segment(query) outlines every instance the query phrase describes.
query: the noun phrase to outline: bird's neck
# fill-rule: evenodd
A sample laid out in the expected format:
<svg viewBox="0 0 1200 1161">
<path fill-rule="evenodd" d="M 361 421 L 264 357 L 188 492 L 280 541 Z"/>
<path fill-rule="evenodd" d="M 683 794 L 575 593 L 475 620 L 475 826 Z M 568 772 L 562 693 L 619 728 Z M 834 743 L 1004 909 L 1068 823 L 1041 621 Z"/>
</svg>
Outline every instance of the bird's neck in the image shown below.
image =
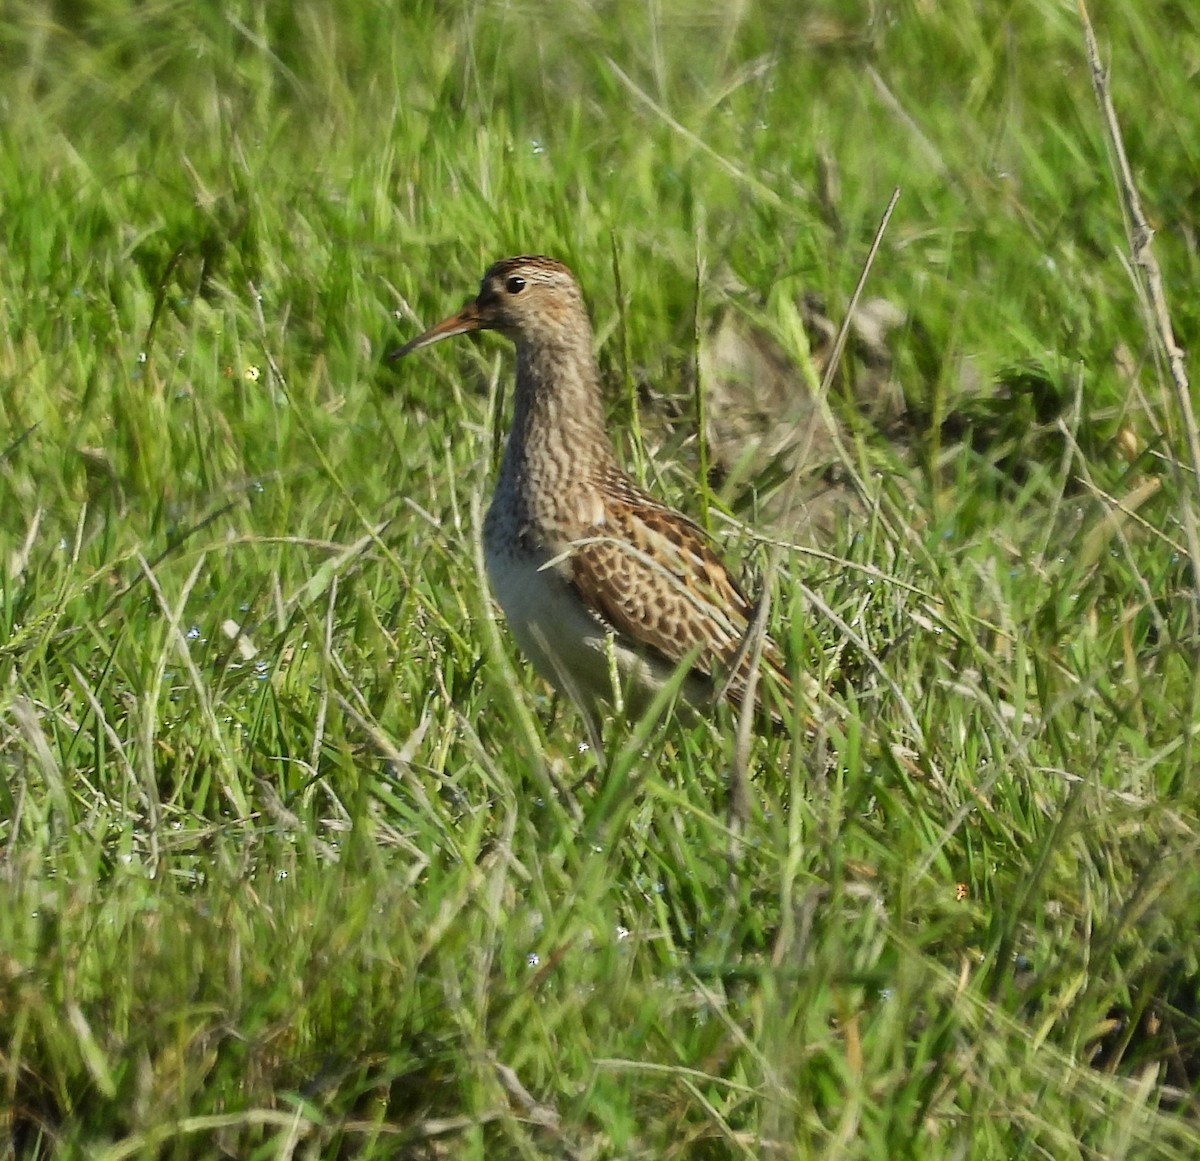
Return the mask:
<svg viewBox="0 0 1200 1161">
<path fill-rule="evenodd" d="M 615 461 L 605 427 L 598 373 L 589 332 L 565 337 L 558 343 L 518 343 L 516 384 L 512 425 L 505 457 L 505 469 L 524 475 L 535 462 L 557 478 L 542 481 L 542 486 L 568 488 L 590 469 Z"/>
</svg>

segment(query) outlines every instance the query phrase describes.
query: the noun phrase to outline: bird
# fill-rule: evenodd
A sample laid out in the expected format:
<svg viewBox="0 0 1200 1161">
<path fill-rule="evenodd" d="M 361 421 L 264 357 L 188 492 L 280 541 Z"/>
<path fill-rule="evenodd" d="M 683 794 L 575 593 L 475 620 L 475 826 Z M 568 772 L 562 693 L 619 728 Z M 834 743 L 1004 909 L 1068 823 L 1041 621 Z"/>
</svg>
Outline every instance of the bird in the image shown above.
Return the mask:
<svg viewBox="0 0 1200 1161">
<path fill-rule="evenodd" d="M 598 739 L 603 704 L 623 704 L 628 712 L 639 715 L 677 670 L 687 666 L 680 690 L 684 702 L 703 711 L 722 693 L 739 707 L 746 693 L 754 651 L 746 646 L 758 609 L 717 553 L 710 538 L 695 522 L 645 491 L 620 467 L 607 431 L 592 328 L 579 284 L 568 266 L 550 257 L 525 255 L 497 261 L 483 275 L 477 295 L 456 312 L 391 353 L 392 360 L 470 331 L 494 330 L 516 345 L 516 370 L 512 420 L 482 532 L 483 555 L 490 586 L 519 647 L 541 677 L 578 706 L 592 739 Z M 792 689 L 782 655 L 775 642 L 765 635 L 760 660 L 784 693 Z"/>
</svg>

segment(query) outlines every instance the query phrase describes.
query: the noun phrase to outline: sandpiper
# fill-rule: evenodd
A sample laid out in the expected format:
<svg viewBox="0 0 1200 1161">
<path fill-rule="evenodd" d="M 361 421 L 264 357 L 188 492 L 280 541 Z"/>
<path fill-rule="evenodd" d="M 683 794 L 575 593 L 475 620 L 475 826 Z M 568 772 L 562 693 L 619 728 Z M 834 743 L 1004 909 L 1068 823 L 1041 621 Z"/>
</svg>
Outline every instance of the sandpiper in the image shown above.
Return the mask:
<svg viewBox="0 0 1200 1161">
<path fill-rule="evenodd" d="M 749 653 L 742 647 L 757 608 L 718 557 L 702 528 L 642 490 L 619 466 L 605 427 L 591 325 L 577 281 L 566 265 L 545 256 L 521 256 L 498 261 L 484 274 L 478 295 L 454 314 L 394 352 L 394 359 L 458 334 L 489 329 L 508 337 L 516 346 L 516 383 L 512 423 L 482 535 L 489 581 L 516 640 L 539 674 L 578 705 L 594 738 L 598 737 L 599 705 L 622 693 L 634 713 L 681 667 L 690 666 L 681 693 L 692 705 L 705 706 L 721 688 L 739 705 L 746 688 Z M 768 638 L 761 655 L 783 689 L 790 687 L 778 649 Z M 614 689 L 612 660 L 622 688 Z"/>
</svg>

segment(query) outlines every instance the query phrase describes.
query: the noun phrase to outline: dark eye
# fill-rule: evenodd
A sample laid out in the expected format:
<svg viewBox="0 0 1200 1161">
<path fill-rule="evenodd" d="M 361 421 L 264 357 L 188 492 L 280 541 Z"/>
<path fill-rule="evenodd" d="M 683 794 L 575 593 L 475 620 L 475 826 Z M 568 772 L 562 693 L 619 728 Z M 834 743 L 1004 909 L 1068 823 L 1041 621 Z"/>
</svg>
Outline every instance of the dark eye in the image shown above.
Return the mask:
<svg viewBox="0 0 1200 1161">
<path fill-rule="evenodd" d="M 524 278 L 515 275 L 509 277 L 505 283 L 505 288 L 508 293 L 512 295 L 518 294 L 524 289 L 526 282 Z"/>
</svg>

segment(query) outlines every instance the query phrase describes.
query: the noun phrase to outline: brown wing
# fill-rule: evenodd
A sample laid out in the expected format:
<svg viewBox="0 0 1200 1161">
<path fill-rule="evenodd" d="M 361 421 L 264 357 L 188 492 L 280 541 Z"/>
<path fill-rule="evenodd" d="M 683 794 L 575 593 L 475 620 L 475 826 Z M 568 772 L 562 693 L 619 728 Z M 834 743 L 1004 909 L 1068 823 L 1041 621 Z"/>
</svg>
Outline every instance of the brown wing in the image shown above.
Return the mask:
<svg viewBox="0 0 1200 1161">
<path fill-rule="evenodd" d="M 724 679 L 741 648 L 756 610 L 715 552 L 704 532 L 693 522 L 644 493 L 625 476 L 612 471 L 603 481 L 605 518 L 574 543 L 571 558 L 574 583 L 584 601 L 621 635 L 643 650 L 651 651 L 675 666 L 695 652 L 694 670 L 715 682 Z M 778 649 L 768 638 L 762 655 L 783 685 L 787 683 Z M 730 694 L 737 702 L 745 685 L 748 662 L 744 657 L 730 686 Z"/>
</svg>

